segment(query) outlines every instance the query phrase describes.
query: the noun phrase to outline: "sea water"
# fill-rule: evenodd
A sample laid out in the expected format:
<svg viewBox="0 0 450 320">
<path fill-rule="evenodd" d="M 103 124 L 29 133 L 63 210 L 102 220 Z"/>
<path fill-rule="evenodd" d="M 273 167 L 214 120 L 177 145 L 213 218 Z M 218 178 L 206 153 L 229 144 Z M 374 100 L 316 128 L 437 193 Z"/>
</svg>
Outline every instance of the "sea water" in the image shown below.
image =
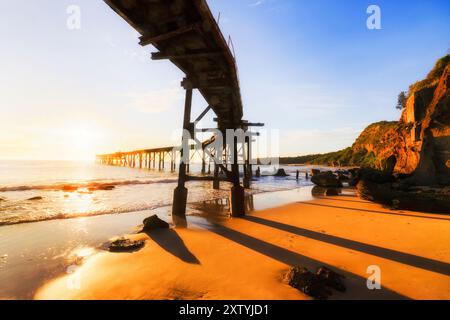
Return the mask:
<svg viewBox="0 0 450 320">
<path fill-rule="evenodd" d="M 47 281 L 66 272 L 89 256 L 101 250 L 102 245 L 112 237 L 134 232 L 143 219 L 154 213 L 169 222 L 173 192 L 177 182 L 177 173 L 162 171 L 98 165 L 93 163 L 54 161 L 0 161 L 0 299 L 29 299 L 33 297 L 37 289 Z M 283 167 L 289 175 L 288 177 L 274 177 L 269 175 L 276 169 L 272 167 L 261 167 L 262 177 L 253 179 L 251 190 L 247 190 L 246 194 L 255 194 L 255 201 L 251 201 L 253 210 L 257 210 L 303 199 L 306 195 L 310 182 L 301 173 L 300 180 L 296 181 L 296 171 L 309 171 L 310 167 Z M 211 182 L 188 182 L 188 213 L 191 223 L 203 218 L 198 215 L 198 209 L 209 211 L 214 215 L 216 209 L 227 210 L 230 184 L 221 182 L 221 190 L 213 190 Z M 191 165 L 191 175 L 200 174 L 200 165 Z"/>
<path fill-rule="evenodd" d="M 177 173 L 121 167 L 107 166 L 86 162 L 52 161 L 0 161 L 0 226 L 20 223 L 108 214 L 116 214 L 148 210 L 170 205 L 177 182 Z M 265 176 L 255 180 L 252 187 L 252 192 L 263 192 L 284 190 L 310 184 L 304 179 L 297 181 L 295 177 L 296 167 L 286 167 L 285 170 L 292 175 L 285 178 Z M 227 197 L 228 193 L 226 183 L 221 190 L 213 190 L 211 182 L 190 182 L 188 199 L 190 203 Z M 200 167 L 194 165 L 190 167 L 194 174 L 199 171 Z M 263 168 L 261 172 L 268 174 L 274 168 Z M 113 190 L 102 190 L 112 186 Z"/>
</svg>

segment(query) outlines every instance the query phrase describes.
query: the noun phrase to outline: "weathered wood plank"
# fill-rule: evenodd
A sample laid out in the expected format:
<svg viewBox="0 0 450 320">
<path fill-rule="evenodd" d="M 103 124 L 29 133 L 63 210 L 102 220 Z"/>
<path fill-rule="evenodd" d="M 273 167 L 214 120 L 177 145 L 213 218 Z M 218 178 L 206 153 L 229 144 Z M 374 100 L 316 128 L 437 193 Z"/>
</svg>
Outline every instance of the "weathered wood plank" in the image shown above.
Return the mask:
<svg viewBox="0 0 450 320">
<path fill-rule="evenodd" d="M 154 35 L 145 35 L 140 37 L 140 43 L 139 43 L 141 46 L 145 46 L 151 44 L 156 44 L 159 42 L 171 39 L 189 32 L 196 30 L 200 27 L 200 23 L 197 23 L 182 27 L 178 29 L 165 33 L 153 36 Z"/>
</svg>

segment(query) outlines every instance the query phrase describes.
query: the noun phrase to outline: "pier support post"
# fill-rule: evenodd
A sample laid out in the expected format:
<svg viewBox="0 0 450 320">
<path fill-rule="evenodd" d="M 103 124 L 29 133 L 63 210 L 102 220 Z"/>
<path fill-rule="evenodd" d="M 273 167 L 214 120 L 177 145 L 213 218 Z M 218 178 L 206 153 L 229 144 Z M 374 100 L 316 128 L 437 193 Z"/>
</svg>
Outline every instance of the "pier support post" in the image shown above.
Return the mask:
<svg viewBox="0 0 450 320">
<path fill-rule="evenodd" d="M 179 173 L 178 186 L 174 191 L 172 212 L 172 216 L 173 222 L 176 227 L 187 227 L 186 212 L 186 208 L 188 192 L 187 188 L 185 187 L 186 179 L 186 164 L 189 160 L 189 142 L 183 135 L 182 144 L 181 156 L 179 169 Z M 192 88 L 186 88 L 186 93 L 184 115 L 183 130 L 189 130 L 190 126 L 190 122 L 192 102 L 193 90 Z M 187 155 L 183 153 L 186 151 Z"/>
<path fill-rule="evenodd" d="M 250 149 L 250 139 L 247 135 L 245 138 L 245 142 L 243 146 L 243 150 L 245 159 L 245 164 L 243 165 L 244 173 L 244 177 L 243 182 L 244 188 L 249 189 L 251 186 L 251 176 L 249 171 L 251 170 L 250 167 L 251 156 Z M 246 146 L 246 151 L 245 149 Z"/>
<path fill-rule="evenodd" d="M 218 168 L 217 164 L 214 164 L 214 176 L 213 185 L 213 189 L 218 190 L 220 189 L 219 171 L 219 166 Z"/>
<path fill-rule="evenodd" d="M 250 187 L 250 180 L 248 172 L 248 166 L 246 165 L 243 166 L 244 172 L 244 174 L 243 185 L 245 189 L 250 189 L 251 185 Z"/>
<path fill-rule="evenodd" d="M 245 215 L 245 192 L 244 188 L 240 185 L 236 185 L 231 188 L 231 194 L 230 198 L 231 204 L 231 216 L 234 217 L 239 217 Z"/>
<path fill-rule="evenodd" d="M 202 168 L 201 173 L 204 174 L 206 173 L 206 166 L 205 155 L 205 151 L 206 150 L 202 149 Z"/>
<path fill-rule="evenodd" d="M 240 185 L 239 170 L 238 158 L 237 137 L 234 137 L 233 154 L 233 162 L 231 166 L 232 168 L 233 182 L 233 186 L 231 189 L 231 194 L 230 198 L 231 204 L 231 217 L 237 217 L 245 215 L 245 192 L 244 188 Z"/>
</svg>

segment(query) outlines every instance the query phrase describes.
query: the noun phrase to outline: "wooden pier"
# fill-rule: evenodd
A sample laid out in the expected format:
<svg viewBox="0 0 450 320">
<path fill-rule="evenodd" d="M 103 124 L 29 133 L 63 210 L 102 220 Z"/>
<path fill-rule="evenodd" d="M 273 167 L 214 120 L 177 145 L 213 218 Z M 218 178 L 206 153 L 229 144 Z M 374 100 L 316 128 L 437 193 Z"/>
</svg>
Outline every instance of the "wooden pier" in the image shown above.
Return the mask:
<svg viewBox="0 0 450 320">
<path fill-rule="evenodd" d="M 196 140 L 196 125 L 210 110 L 216 114 L 217 129 L 224 138 L 228 130 L 239 130 L 248 133 L 251 126 L 259 126 L 263 124 L 252 124 L 243 120 L 243 109 L 236 60 L 231 50 L 211 12 L 206 0 L 104 0 L 112 9 L 140 33 L 140 46 L 153 45 L 158 51 L 151 54 L 153 60 L 169 60 L 186 74 L 180 85 L 186 90 L 183 129 L 189 133 L 192 139 Z M 176 159 L 179 158 L 179 181 L 174 193 L 172 214 L 175 225 L 186 226 L 186 205 L 188 192 L 186 182 L 198 180 L 212 180 L 214 188 L 219 188 L 219 172 L 223 171 L 226 181 L 232 182 L 231 195 L 231 215 L 236 216 L 245 215 L 244 188 L 240 183 L 239 165 L 243 166 L 245 188 L 250 186 L 251 164 L 251 147 L 252 135 L 246 136 L 245 141 L 238 141 L 237 137 L 233 137 L 231 141 L 224 139 L 222 144 L 208 143 L 202 150 L 203 164 L 214 159 L 214 176 L 189 176 L 190 153 L 182 150 L 191 150 L 188 139 L 183 135 L 182 143 L 178 153 L 176 148 L 169 148 L 146 150 L 99 156 L 101 163 L 144 167 L 155 166 L 158 158 L 158 169 L 164 166 L 166 156 L 170 158 L 172 167 L 176 166 Z M 198 90 L 205 100 L 208 106 L 195 121 L 191 121 L 191 113 L 193 90 Z M 217 140 L 220 135 L 215 135 L 212 140 Z M 228 159 L 225 163 L 216 159 Z M 208 154 L 209 158 L 204 157 Z"/>
<path fill-rule="evenodd" d="M 177 165 L 181 160 L 181 146 L 170 146 L 161 148 L 138 150 L 126 152 L 118 152 L 111 154 L 96 155 L 96 162 L 103 165 L 126 167 L 164 171 L 166 170 L 166 164 L 170 164 L 170 171 L 175 173 Z M 203 142 L 200 147 L 196 147 L 196 145 L 190 145 L 189 150 L 189 159 L 192 159 L 196 154 L 200 155 L 202 162 L 201 174 L 211 173 L 211 165 L 215 163 L 211 156 L 211 155 L 215 154 L 214 145 L 215 137 Z M 190 161 L 187 165 L 189 166 Z"/>
</svg>

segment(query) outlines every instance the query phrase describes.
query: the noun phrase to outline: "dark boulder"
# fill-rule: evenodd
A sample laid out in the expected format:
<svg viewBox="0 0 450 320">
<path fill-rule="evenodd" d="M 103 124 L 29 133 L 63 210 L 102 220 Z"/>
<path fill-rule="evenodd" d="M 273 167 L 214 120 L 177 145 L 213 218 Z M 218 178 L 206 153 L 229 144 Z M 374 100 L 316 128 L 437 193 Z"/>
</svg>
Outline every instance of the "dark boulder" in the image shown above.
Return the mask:
<svg viewBox="0 0 450 320">
<path fill-rule="evenodd" d="M 273 176 L 278 177 L 285 177 L 289 176 L 285 171 L 284 169 L 278 169 L 277 173 Z"/>
<path fill-rule="evenodd" d="M 107 185 L 105 186 L 101 186 L 97 189 L 99 190 L 106 191 L 110 191 L 115 189 L 115 186 L 113 185 Z"/>
<path fill-rule="evenodd" d="M 321 186 L 314 186 L 311 191 L 313 196 L 320 197 L 324 196 L 326 194 L 327 188 L 319 187 Z"/>
<path fill-rule="evenodd" d="M 358 168 L 350 168 L 352 169 L 348 169 L 349 174 L 350 172 L 351 177 L 355 177 L 357 176 L 360 169 Z"/>
<path fill-rule="evenodd" d="M 338 170 L 334 173 L 337 174 L 339 181 L 344 182 L 348 182 L 350 181 L 352 176 L 351 173 L 347 170 Z"/>
<path fill-rule="evenodd" d="M 43 197 L 39 196 L 35 196 L 37 197 L 33 197 L 26 200 L 30 201 L 36 201 L 43 200 Z"/>
<path fill-rule="evenodd" d="M 419 188 L 411 188 L 406 190 L 402 188 L 395 188 L 396 184 L 388 183 L 381 184 L 367 180 L 360 180 L 357 185 L 357 193 L 360 198 L 378 203 L 395 210 L 408 210 L 422 212 L 433 213 L 450 214 L 450 199 L 444 188 L 429 188 L 425 187 Z"/>
<path fill-rule="evenodd" d="M 328 196 L 338 196 L 340 194 L 340 190 L 336 188 L 329 188 L 325 191 L 325 195 Z"/>
<path fill-rule="evenodd" d="M 143 222 L 144 226 L 142 231 L 145 232 L 146 232 L 159 229 L 167 229 L 171 226 L 168 223 L 160 219 L 157 215 L 153 215 L 153 216 L 146 218 Z"/>
<path fill-rule="evenodd" d="M 351 187 L 355 187 L 357 184 L 359 180 L 358 175 L 359 177 L 359 168 L 352 168 L 348 170 L 350 174 L 350 178 L 348 182 L 349 186 Z"/>
<path fill-rule="evenodd" d="M 312 169 L 311 172 L 312 177 L 313 176 L 321 173 L 322 172 L 318 169 Z"/>
<path fill-rule="evenodd" d="M 330 188 L 342 188 L 343 186 L 336 175 L 330 171 L 328 172 L 313 175 L 311 179 L 312 182 L 317 185 L 321 187 Z"/>
<path fill-rule="evenodd" d="M 105 186 L 99 185 L 101 186 L 93 186 L 88 189 L 90 191 L 99 191 L 97 190 L 104 191 L 110 191 L 115 189 L 115 186 L 113 185 L 103 185 Z"/>
<path fill-rule="evenodd" d="M 393 199 L 395 199 L 396 196 L 394 191 L 389 183 L 382 184 L 369 180 L 360 180 L 357 184 L 356 188 L 357 194 L 360 198 L 366 200 L 386 204 L 391 204 Z"/>
<path fill-rule="evenodd" d="M 325 285 L 336 290 L 341 292 L 345 292 L 346 291 L 346 287 L 343 281 L 345 277 L 333 271 L 328 268 L 323 266 L 318 269 L 316 273 L 317 276 L 325 281 Z"/>
<path fill-rule="evenodd" d="M 378 183 L 384 183 L 393 182 L 395 179 L 391 174 L 374 169 L 368 168 L 363 168 L 358 171 L 357 177 L 358 181 L 363 180 L 367 180 Z"/>
<path fill-rule="evenodd" d="M 306 268 L 301 266 L 297 266 L 291 268 L 285 276 L 284 279 L 289 285 L 314 298 L 319 300 L 328 299 L 332 293 L 332 289 L 341 292 L 346 292 L 346 287 L 343 281 L 344 276 L 340 275 L 328 268 L 323 266 L 318 269 L 315 274 L 311 272 Z"/>
<path fill-rule="evenodd" d="M 338 188 L 326 188 L 318 186 L 314 186 L 312 189 L 312 195 L 317 197 L 332 196 L 338 196 L 341 192 L 342 191 Z"/>
<path fill-rule="evenodd" d="M 114 252 L 128 252 L 135 251 L 140 249 L 144 246 L 145 242 L 144 240 L 133 241 L 133 240 L 128 239 L 124 238 L 120 238 L 110 243 L 109 247 L 109 251 Z"/>
<path fill-rule="evenodd" d="M 304 267 L 300 266 L 296 266 L 291 268 L 285 276 L 285 281 L 291 286 L 312 297 L 315 299 L 322 300 L 327 299 L 331 295 L 331 291 L 326 288 L 325 281 L 314 274 Z"/>
</svg>

